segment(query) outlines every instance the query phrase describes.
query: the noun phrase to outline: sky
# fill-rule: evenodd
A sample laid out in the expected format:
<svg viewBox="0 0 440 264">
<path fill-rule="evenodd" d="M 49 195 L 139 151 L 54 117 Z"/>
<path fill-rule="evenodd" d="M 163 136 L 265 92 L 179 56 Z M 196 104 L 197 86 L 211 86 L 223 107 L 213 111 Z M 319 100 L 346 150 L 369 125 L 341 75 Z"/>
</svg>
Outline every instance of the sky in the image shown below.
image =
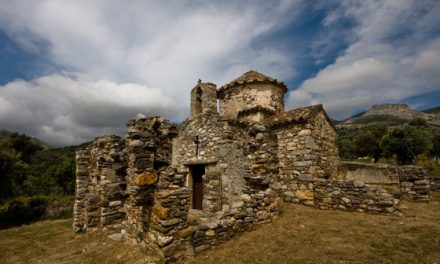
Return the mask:
<svg viewBox="0 0 440 264">
<path fill-rule="evenodd" d="M 28 134 L 56 146 L 78 144 L 105 134 L 124 134 L 126 123 L 138 113 L 163 116 L 177 122 L 184 120 L 189 114 L 189 93 L 199 80 L 216 83 L 219 87 L 249 70 L 256 70 L 286 83 L 289 89 L 285 97 L 286 109 L 322 103 L 330 117 L 341 120 L 379 103 L 406 103 L 418 110 L 440 106 L 440 2 L 436 0 L 327 0 L 318 1 L 298 0 L 211 1 L 207 0 L 176 1 L 56 0 L 0 0 L 0 128 Z"/>
</svg>

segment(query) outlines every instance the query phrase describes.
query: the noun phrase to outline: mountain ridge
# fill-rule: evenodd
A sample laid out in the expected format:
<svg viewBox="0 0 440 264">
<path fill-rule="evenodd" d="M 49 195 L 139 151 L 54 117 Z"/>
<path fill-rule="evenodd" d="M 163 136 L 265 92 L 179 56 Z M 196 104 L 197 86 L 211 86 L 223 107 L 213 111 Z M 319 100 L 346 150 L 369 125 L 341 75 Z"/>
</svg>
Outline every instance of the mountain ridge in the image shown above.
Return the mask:
<svg viewBox="0 0 440 264">
<path fill-rule="evenodd" d="M 440 126 L 440 107 L 436 107 L 428 109 L 421 111 L 416 111 L 406 104 L 397 104 L 388 103 L 384 104 L 380 104 L 374 105 L 367 111 L 356 114 L 348 118 L 337 123 L 336 126 L 339 128 L 356 128 L 363 125 L 373 122 L 383 122 L 387 123 L 392 126 L 401 124 L 416 118 L 421 118 L 427 121 L 428 125 Z"/>
</svg>

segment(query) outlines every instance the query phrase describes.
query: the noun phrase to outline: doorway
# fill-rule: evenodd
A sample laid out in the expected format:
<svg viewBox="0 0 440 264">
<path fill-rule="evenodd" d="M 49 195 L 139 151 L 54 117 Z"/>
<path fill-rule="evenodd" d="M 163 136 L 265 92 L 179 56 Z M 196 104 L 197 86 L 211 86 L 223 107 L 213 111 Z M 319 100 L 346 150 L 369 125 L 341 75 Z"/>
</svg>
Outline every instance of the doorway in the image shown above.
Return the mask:
<svg viewBox="0 0 440 264">
<path fill-rule="evenodd" d="M 202 210 L 203 208 L 203 178 L 202 178 L 205 173 L 205 165 L 191 165 L 190 168 L 191 178 L 192 182 L 193 200 L 192 198 L 193 209 L 195 209 Z"/>
</svg>

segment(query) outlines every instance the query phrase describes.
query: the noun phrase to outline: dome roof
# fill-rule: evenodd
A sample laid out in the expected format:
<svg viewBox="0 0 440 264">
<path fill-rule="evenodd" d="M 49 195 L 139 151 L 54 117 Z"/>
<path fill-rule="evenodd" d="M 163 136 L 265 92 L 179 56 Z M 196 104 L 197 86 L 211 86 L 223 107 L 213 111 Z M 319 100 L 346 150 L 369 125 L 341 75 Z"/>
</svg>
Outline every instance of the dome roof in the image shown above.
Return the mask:
<svg viewBox="0 0 440 264">
<path fill-rule="evenodd" d="M 223 92 L 229 88 L 232 87 L 244 84 L 253 83 L 272 83 L 284 88 L 284 92 L 288 91 L 287 90 L 287 86 L 284 83 L 273 78 L 263 74 L 256 71 L 251 70 L 243 74 L 237 78 L 226 84 L 221 87 L 220 86 L 219 92 Z"/>
</svg>

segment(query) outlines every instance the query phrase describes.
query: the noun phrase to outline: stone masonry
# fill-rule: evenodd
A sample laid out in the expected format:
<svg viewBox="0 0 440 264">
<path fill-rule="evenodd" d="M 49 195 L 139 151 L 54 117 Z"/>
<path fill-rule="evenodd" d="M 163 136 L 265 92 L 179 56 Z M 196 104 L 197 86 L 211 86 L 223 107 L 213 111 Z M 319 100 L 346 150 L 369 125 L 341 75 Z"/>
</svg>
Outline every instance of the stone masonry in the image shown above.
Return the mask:
<svg viewBox="0 0 440 264">
<path fill-rule="evenodd" d="M 398 200 L 379 186 L 368 184 L 361 181 L 341 179 L 338 172 L 338 151 L 336 147 L 336 132 L 322 106 L 318 105 L 284 111 L 284 94 L 287 90 L 286 84 L 254 71 L 250 71 L 218 89 L 215 84 L 198 82 L 191 92 L 191 116 L 178 126 L 160 117 L 139 117 L 129 121 L 125 138 L 114 136 L 99 137 L 86 149 L 77 151 L 76 190 L 73 227 L 75 232 L 87 231 L 95 228 L 112 229 L 123 234 L 125 240 L 137 245 L 157 262 L 170 262 L 206 250 L 256 226 L 271 221 L 273 216 L 280 213 L 283 202 L 295 202 L 322 209 L 332 209 L 376 213 L 391 213 L 397 210 Z M 429 195 L 422 171 L 401 172 L 405 187 L 404 192 L 412 196 Z"/>
</svg>

